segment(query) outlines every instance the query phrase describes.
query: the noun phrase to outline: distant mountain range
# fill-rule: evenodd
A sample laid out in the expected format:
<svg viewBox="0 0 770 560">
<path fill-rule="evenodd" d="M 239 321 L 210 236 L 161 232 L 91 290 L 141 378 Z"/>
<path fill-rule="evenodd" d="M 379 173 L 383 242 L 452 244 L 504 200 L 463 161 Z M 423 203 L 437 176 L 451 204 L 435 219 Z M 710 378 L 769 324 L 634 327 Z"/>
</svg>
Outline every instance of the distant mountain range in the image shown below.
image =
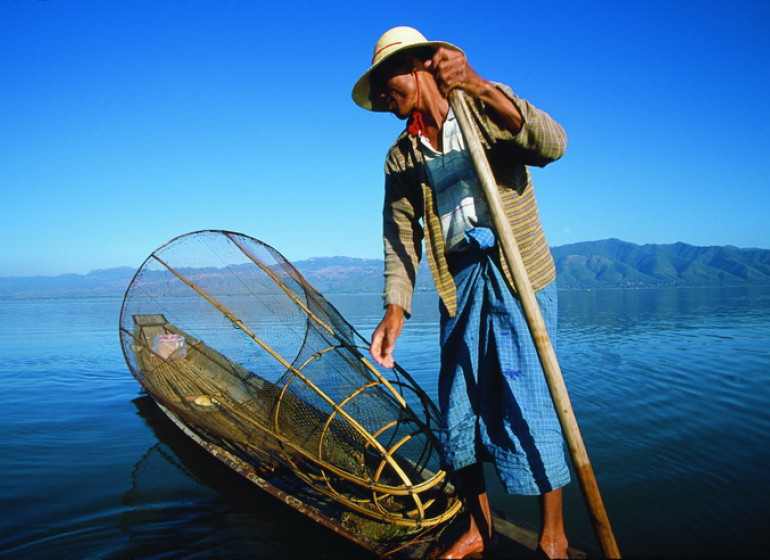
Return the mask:
<svg viewBox="0 0 770 560">
<path fill-rule="evenodd" d="M 552 248 L 557 268 L 559 288 L 566 289 L 632 288 L 706 286 L 770 285 L 770 249 L 744 249 L 728 246 L 697 247 L 683 243 L 638 245 L 614 239 L 566 245 Z M 68 274 L 58 276 L 0 277 L 0 299 L 36 298 L 122 296 L 136 271 L 128 267 L 92 271 L 86 275 Z M 381 293 L 383 260 L 345 257 L 318 257 L 292 263 L 320 293 Z M 424 262 L 418 276 L 417 291 L 430 291 L 434 289 Z"/>
<path fill-rule="evenodd" d="M 770 249 L 742 249 L 730 246 L 699 247 L 681 243 L 662 245 L 651 244 L 639 245 L 614 239 L 579 243 L 557 247 L 552 249 L 557 268 L 559 286 L 563 288 L 590 288 L 708 286 L 770 284 Z"/>
</svg>

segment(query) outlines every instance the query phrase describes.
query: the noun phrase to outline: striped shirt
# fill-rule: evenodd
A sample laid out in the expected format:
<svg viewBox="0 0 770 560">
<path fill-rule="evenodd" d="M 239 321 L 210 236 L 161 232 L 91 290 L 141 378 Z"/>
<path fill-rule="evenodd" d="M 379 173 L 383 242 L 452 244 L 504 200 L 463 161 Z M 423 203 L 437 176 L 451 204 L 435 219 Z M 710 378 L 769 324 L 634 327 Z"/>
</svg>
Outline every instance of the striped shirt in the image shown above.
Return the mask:
<svg viewBox="0 0 770 560">
<path fill-rule="evenodd" d="M 385 264 L 384 304 L 399 304 L 410 316 L 412 297 L 424 239 L 429 266 L 441 300 L 451 317 L 455 315 L 457 304 L 456 288 L 446 262 L 444 237 L 434 192 L 431 187 L 424 156 L 419 146 L 420 141 L 404 131 L 389 150 L 385 166 L 385 197 L 383 213 L 383 233 Z M 541 226 L 534 189 L 527 166 L 533 165 L 541 167 L 561 157 L 566 149 L 566 135 L 562 127 L 549 116 L 515 95 L 506 85 L 494 84 L 508 96 L 520 111 L 524 121 L 522 129 L 515 135 L 498 124 L 486 111 L 486 106 L 481 100 L 465 97 L 480 132 L 480 139 L 499 187 L 504 209 L 510 221 L 533 289 L 537 291 L 555 280 L 555 266 Z M 504 272 L 510 288 L 514 290 L 512 278 L 507 266 L 501 257 Z"/>
<path fill-rule="evenodd" d="M 430 184 L 435 192 L 438 212 L 443 232 L 446 254 L 465 248 L 465 230 L 479 226 L 491 226 L 492 220 L 469 152 L 465 147 L 463 136 L 451 106 L 442 130 L 442 137 L 443 152 L 439 152 L 433 148 L 425 137 L 421 137 L 421 147 L 425 161 Z"/>
</svg>

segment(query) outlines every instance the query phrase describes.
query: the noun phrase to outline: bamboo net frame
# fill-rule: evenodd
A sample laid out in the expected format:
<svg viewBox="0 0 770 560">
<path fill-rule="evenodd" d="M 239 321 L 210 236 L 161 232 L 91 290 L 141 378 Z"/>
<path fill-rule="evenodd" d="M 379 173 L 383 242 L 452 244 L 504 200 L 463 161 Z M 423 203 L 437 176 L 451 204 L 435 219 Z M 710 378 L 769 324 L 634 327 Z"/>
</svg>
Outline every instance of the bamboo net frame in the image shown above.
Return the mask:
<svg viewBox="0 0 770 560">
<path fill-rule="evenodd" d="M 438 420 L 435 405 L 403 369 L 382 370 L 367 359 L 362 350 L 367 341 L 276 251 L 262 242 L 238 233 L 212 230 L 183 235 L 158 248 L 139 269 L 124 296 L 120 322 L 121 345 L 129 368 L 144 389 L 204 439 L 216 442 L 260 469 L 284 467 L 308 485 L 352 511 L 378 521 L 409 528 L 433 527 L 452 518 L 462 507 L 439 463 L 437 442 L 433 430 Z M 186 355 L 160 354 L 154 345 L 163 334 L 185 337 Z"/>
</svg>

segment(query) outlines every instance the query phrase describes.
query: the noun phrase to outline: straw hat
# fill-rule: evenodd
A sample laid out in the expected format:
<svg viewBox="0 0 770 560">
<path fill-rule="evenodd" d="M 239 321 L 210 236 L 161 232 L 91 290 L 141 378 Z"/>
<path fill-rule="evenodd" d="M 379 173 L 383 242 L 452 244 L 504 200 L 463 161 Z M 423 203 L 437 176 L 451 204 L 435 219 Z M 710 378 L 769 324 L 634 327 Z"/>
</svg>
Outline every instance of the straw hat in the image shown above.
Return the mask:
<svg viewBox="0 0 770 560">
<path fill-rule="evenodd" d="M 418 31 L 412 27 L 400 26 L 389 30 L 380 37 L 375 46 L 371 66 L 356 83 L 352 92 L 354 102 L 367 110 L 380 111 L 385 110 L 373 108 L 370 98 L 370 77 L 372 72 L 386 60 L 396 53 L 409 49 L 420 47 L 445 47 L 462 52 L 458 47 L 449 43 L 440 41 L 429 41 Z"/>
</svg>

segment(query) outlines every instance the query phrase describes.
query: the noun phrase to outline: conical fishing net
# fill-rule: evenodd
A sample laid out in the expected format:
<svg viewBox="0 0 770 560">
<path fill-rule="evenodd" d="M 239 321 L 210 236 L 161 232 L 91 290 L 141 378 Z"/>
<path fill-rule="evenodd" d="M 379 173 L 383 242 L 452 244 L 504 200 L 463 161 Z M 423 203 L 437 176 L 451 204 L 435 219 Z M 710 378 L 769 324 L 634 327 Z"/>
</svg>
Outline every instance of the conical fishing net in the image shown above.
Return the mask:
<svg viewBox="0 0 770 560">
<path fill-rule="evenodd" d="M 140 266 L 125 295 L 120 321 L 121 344 L 131 372 L 150 395 L 200 437 L 217 444 L 259 469 L 287 468 L 308 485 L 354 511 L 380 521 L 408 527 L 433 526 L 451 518 L 461 506 L 448 487 L 446 472 L 440 471 L 435 437 L 436 411 L 431 401 L 402 369 L 382 370 L 365 357 L 366 340 L 273 248 L 246 235 L 221 231 L 204 231 L 180 236 L 158 249 Z"/>
</svg>

